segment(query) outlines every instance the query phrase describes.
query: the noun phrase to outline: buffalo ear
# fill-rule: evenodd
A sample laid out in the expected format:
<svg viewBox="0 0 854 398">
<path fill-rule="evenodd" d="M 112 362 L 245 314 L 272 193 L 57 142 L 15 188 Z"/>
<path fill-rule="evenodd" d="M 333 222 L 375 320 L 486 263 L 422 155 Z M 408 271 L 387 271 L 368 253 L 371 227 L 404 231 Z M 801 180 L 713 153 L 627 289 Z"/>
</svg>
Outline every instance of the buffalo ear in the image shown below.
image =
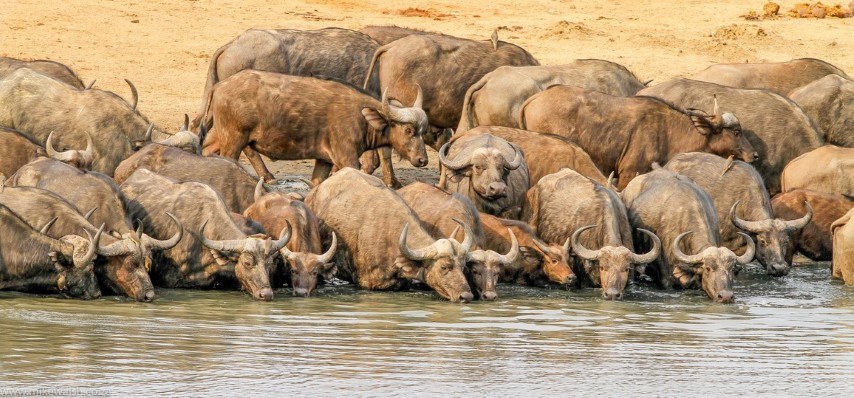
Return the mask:
<svg viewBox="0 0 854 398">
<path fill-rule="evenodd" d="M 139 141 L 135 141 L 133 144 L 134 151 L 138 151 L 148 144 L 149 143 L 151 143 L 149 141 L 141 140 Z"/>
<path fill-rule="evenodd" d="M 330 262 L 323 265 L 322 272 L 323 280 L 328 281 L 334 278 L 337 274 L 337 267 L 335 263 L 334 262 Z"/>
<path fill-rule="evenodd" d="M 687 113 L 695 127 L 701 135 L 707 135 L 715 133 L 715 125 L 712 117 L 703 111 L 698 109 L 688 109 Z"/>
<path fill-rule="evenodd" d="M 361 112 L 368 123 L 372 128 L 378 131 L 384 131 L 387 125 L 387 122 L 380 112 L 378 110 L 370 108 L 362 108 Z"/>
<path fill-rule="evenodd" d="M 405 279 L 410 279 L 415 280 L 424 281 L 424 275 L 426 271 L 425 267 L 422 266 L 411 260 L 404 258 L 399 258 L 395 263 L 395 267 L 397 268 L 399 276 Z"/>
</svg>

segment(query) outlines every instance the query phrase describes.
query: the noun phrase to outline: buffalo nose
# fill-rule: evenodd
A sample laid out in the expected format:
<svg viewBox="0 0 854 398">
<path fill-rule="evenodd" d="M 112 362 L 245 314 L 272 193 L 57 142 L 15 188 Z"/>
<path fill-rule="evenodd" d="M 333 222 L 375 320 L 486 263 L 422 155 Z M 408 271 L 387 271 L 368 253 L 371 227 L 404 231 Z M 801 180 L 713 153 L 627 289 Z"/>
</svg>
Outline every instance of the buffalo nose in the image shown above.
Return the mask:
<svg viewBox="0 0 854 398">
<path fill-rule="evenodd" d="M 574 275 L 569 275 L 566 280 L 565 284 L 569 285 L 573 285 L 577 283 L 577 276 L 573 274 Z"/>
<path fill-rule="evenodd" d="M 271 301 L 273 298 L 273 292 L 271 288 L 263 288 L 257 293 L 257 297 L 255 297 L 259 300 L 266 301 Z"/>
<path fill-rule="evenodd" d="M 483 300 L 490 301 L 494 301 L 497 297 L 497 293 L 494 291 L 488 291 L 483 293 L 482 292 L 482 296 Z"/>
<path fill-rule="evenodd" d="M 145 292 L 143 299 L 146 302 L 150 302 L 154 300 L 155 298 L 155 294 L 154 290 L 149 290 Z"/>
<path fill-rule="evenodd" d="M 473 299 L 473 294 L 470 292 L 465 292 L 461 294 L 460 295 L 460 301 L 464 303 L 467 303 L 472 301 Z"/>
<path fill-rule="evenodd" d="M 759 159 L 759 154 L 758 152 L 754 152 L 753 155 L 753 159 L 754 161 Z"/>
<path fill-rule="evenodd" d="M 309 297 L 310 293 L 308 289 L 302 288 L 294 288 L 293 292 L 294 296 L 303 297 Z"/>
<path fill-rule="evenodd" d="M 728 303 L 732 302 L 733 298 L 733 292 L 728 290 L 723 290 L 718 293 L 717 297 L 717 301 L 721 303 Z"/>
<path fill-rule="evenodd" d="M 93 299 L 97 299 L 101 297 L 101 293 L 100 291 L 96 291 L 90 295 L 90 298 Z"/>
<path fill-rule="evenodd" d="M 487 195 L 491 197 L 502 197 L 506 196 L 506 184 L 497 182 L 492 182 L 487 188 Z"/>
<path fill-rule="evenodd" d="M 425 167 L 428 163 L 428 159 L 423 157 L 418 156 L 416 159 L 414 166 L 419 167 Z"/>
<path fill-rule="evenodd" d="M 621 300 L 622 298 L 622 292 L 615 289 L 607 289 L 603 294 L 604 298 L 608 300 Z"/>
<path fill-rule="evenodd" d="M 768 270 L 768 274 L 772 276 L 786 276 L 789 272 L 789 268 L 787 264 L 783 263 L 774 263 L 776 264 L 771 264 Z"/>
</svg>

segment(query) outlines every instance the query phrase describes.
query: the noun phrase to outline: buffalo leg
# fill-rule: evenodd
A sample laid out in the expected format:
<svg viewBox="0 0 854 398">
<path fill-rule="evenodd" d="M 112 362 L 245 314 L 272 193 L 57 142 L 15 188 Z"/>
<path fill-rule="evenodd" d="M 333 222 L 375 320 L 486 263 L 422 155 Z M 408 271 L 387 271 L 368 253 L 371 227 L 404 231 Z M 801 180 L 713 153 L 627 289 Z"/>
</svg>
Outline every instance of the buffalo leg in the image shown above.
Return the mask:
<svg viewBox="0 0 854 398">
<path fill-rule="evenodd" d="M 392 163 L 392 147 L 381 147 L 379 150 L 381 155 L 380 158 L 380 163 L 382 170 L 384 183 L 393 189 L 397 189 L 402 187 L 401 183 L 395 176 Z"/>
<path fill-rule="evenodd" d="M 269 171 L 264 162 L 260 154 L 249 146 L 248 146 L 243 149 L 243 154 L 245 155 L 256 172 L 257 175 L 263 178 L 265 182 L 271 182 L 275 180 L 275 176 Z"/>
<path fill-rule="evenodd" d="M 332 163 L 327 162 L 323 160 L 317 159 L 315 165 L 312 175 L 311 181 L 314 187 L 319 184 L 329 176 L 332 169 Z"/>
</svg>

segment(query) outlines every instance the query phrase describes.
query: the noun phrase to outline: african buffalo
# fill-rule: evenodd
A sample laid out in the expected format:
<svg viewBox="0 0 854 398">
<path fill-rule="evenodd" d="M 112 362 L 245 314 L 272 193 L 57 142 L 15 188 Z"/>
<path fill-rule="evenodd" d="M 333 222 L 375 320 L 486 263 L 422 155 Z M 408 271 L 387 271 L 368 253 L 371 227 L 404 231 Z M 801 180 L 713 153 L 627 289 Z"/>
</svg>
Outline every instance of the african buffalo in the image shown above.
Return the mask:
<svg viewBox="0 0 854 398">
<path fill-rule="evenodd" d="M 175 245 L 181 237 L 180 230 L 169 239 L 164 241 L 157 240 L 139 231 L 130 230 L 129 220 L 125 219 L 129 226 L 109 234 L 104 233 L 96 250 L 99 257 L 95 260 L 95 272 L 103 289 L 109 293 L 124 294 L 138 301 L 151 301 L 156 297 L 148 272 L 152 265 L 150 252 L 167 249 Z M 0 203 L 12 209 L 29 224 L 35 227 L 51 224 L 52 219 L 57 219 L 46 233 L 50 236 L 56 238 L 85 231 L 89 233 L 95 233 L 97 229 L 80 213 L 77 207 L 54 192 L 39 188 L 29 187 L 7 187 L 0 195 Z M 67 193 L 78 187 L 72 184 L 80 184 L 79 189 L 101 188 L 98 182 L 91 181 L 99 177 L 83 177 L 77 176 L 68 180 L 68 189 L 55 181 L 51 182 L 45 179 L 43 184 Z M 103 205 L 110 206 L 112 192 L 99 192 L 93 191 L 74 192 L 78 197 L 87 194 L 104 199 Z M 73 170 L 69 175 L 78 170 L 58 162 L 52 161 L 59 165 Z M 124 210 L 113 216 L 120 220 L 124 215 Z M 170 222 L 181 225 L 176 219 Z M 60 179 L 61 173 L 54 176 Z"/>
<path fill-rule="evenodd" d="M 366 73 L 372 57 L 379 44 L 367 35 L 353 30 L 338 28 L 325 28 L 305 31 L 290 29 L 249 29 L 215 51 L 211 59 L 200 110 L 193 122 L 193 129 L 198 128 L 209 106 L 210 94 L 216 84 L 243 70 L 250 69 L 299 76 L 321 76 L 327 78 L 333 78 L 356 87 L 361 87 L 366 77 Z M 368 90 L 376 97 L 380 96 L 377 82 Z"/>
<path fill-rule="evenodd" d="M 781 178 L 782 192 L 789 192 L 796 189 L 806 189 L 833 194 L 854 196 L 854 148 L 847 148 L 830 145 L 826 145 L 799 156 L 788 163 L 782 172 Z"/>
<path fill-rule="evenodd" d="M 126 198 L 129 214 L 132 218 L 139 219 L 147 230 L 163 235 L 170 233 L 171 222 L 164 214 L 168 212 L 180 219 L 187 230 L 180 242 L 171 249 L 154 253 L 155 265 L 151 272 L 155 284 L 166 287 L 190 287 L 213 288 L 232 287 L 238 284 L 256 300 L 271 301 L 273 295 L 268 276 L 274 269 L 274 261 L 280 251 L 287 243 L 291 233 L 289 227 L 279 233 L 280 238 L 275 241 L 265 236 L 247 236 L 233 223 L 226 206 L 217 192 L 208 185 L 195 182 L 179 182 L 156 174 L 146 169 L 139 169 L 120 186 Z"/>
<path fill-rule="evenodd" d="M 690 78 L 694 80 L 713 83 L 740 89 L 762 89 L 771 91 L 784 96 L 796 88 L 804 85 L 830 74 L 836 74 L 847 78 L 846 74 L 838 68 L 824 61 L 810 58 L 801 58 L 785 62 L 759 63 L 717 64 L 709 67 Z"/>
<path fill-rule="evenodd" d="M 46 155 L 44 148 L 33 138 L 16 130 L 0 127 L 0 174 L 6 176 L 10 176 L 16 172 L 20 167 L 28 163 L 40 155 Z M 1 186 L 3 181 L 0 181 Z"/>
<path fill-rule="evenodd" d="M 137 170 L 143 168 L 179 182 L 198 182 L 208 185 L 219 193 L 230 211 L 240 213 L 247 209 L 253 202 L 257 179 L 251 175 L 239 164 L 232 160 L 214 156 L 205 157 L 161 144 L 153 143 L 147 145 L 119 164 L 115 171 L 115 181 L 120 184 L 126 180 Z"/>
<path fill-rule="evenodd" d="M 463 132 L 478 126 L 502 126 L 520 128 L 519 112 L 522 105 L 528 98 L 554 85 L 571 85 L 616 96 L 631 96 L 646 87 L 624 66 L 608 61 L 593 59 L 580 59 L 568 64 L 555 66 L 502 66 L 490 72 L 468 88 L 462 104 L 461 118 L 456 133 Z"/>
<path fill-rule="evenodd" d="M 210 134 L 217 137 L 220 155 L 236 160 L 246 146 L 275 160 L 316 159 L 312 182 L 317 185 L 328 176 L 333 166 L 360 168 L 359 156 L 367 150 L 390 146 L 417 167 L 425 167 L 428 160 L 422 137 L 428 126 L 427 117 L 422 109 L 420 95 L 412 108 L 401 108 L 390 104 L 386 95 L 379 101 L 351 87 L 337 82 L 258 71 L 247 70 L 238 73 L 219 83 L 212 89 L 209 109 L 205 113 L 205 127 L 216 126 Z M 249 158 L 258 174 L 266 180 L 274 178 L 260 159 Z M 392 172 L 384 168 L 383 173 L 385 181 L 392 186 Z M 391 163 L 387 162 L 383 167 L 391 168 Z M 267 98 L 278 98 L 274 102 Z"/>
<path fill-rule="evenodd" d="M 513 144 L 489 134 L 456 136 L 439 150 L 439 158 L 442 168 L 439 186 L 452 192 L 457 192 L 471 200 L 479 211 L 495 215 L 505 215 L 505 218 L 518 218 L 518 210 L 521 205 L 529 185 L 529 173 L 521 150 Z"/>
<path fill-rule="evenodd" d="M 94 160 L 94 145 L 91 137 L 87 132 L 86 137 L 86 148 L 83 150 L 77 150 L 71 149 L 63 151 L 58 151 L 54 148 L 53 141 L 53 133 L 50 133 L 45 142 L 45 150 L 48 157 L 82 170 L 91 170 Z"/>
<path fill-rule="evenodd" d="M 854 205 L 854 197 L 830 194 L 804 189 L 798 189 L 779 194 L 774 197 L 771 202 L 775 216 L 779 218 L 793 218 L 807 211 L 807 202 L 813 210 L 813 216 L 806 226 L 792 235 L 793 252 L 797 251 L 814 261 L 831 261 L 833 252 L 832 239 L 830 226 L 833 222 L 847 213 Z M 786 260 L 791 261 L 792 252 Z"/>
<path fill-rule="evenodd" d="M 94 238 L 85 239 L 77 235 L 68 235 L 58 239 L 54 239 L 35 229 L 4 205 L 0 205 L 0 227 L 2 234 L 0 241 L 0 290 L 14 290 L 27 292 L 58 291 L 62 294 L 71 297 L 89 299 L 101 297 L 93 268 L 93 262 L 100 237 L 100 229 Z M 4 189 L 0 185 L 0 193 Z"/>
<path fill-rule="evenodd" d="M 742 237 L 736 232 L 743 231 L 749 233 L 757 241 L 755 257 L 766 269 L 767 273 L 772 276 L 783 276 L 788 274 L 791 264 L 794 245 L 791 238 L 809 223 L 813 213 L 808 206 L 805 214 L 784 218 L 776 217 L 772 209 L 771 200 L 757 171 L 750 165 L 740 161 L 728 160 L 708 153 L 684 153 L 676 156 L 665 165 L 666 169 L 687 177 L 708 193 L 714 204 L 720 224 L 721 243 L 737 254 L 743 254 L 747 248 Z"/>
<path fill-rule="evenodd" d="M 826 143 L 846 147 L 854 147 L 854 81 L 832 74 L 796 89 L 787 95 L 793 101 L 815 122 L 824 134 L 823 138 Z"/>
<path fill-rule="evenodd" d="M 389 190 L 380 179 L 350 168 L 344 168 L 310 191 L 305 202 L 315 213 L 321 221 L 321 231 L 327 234 L 334 232 L 339 240 L 336 262 L 339 276 L 358 284 L 361 288 L 373 290 L 399 290 L 408 287 L 412 280 L 422 281 L 443 297 L 454 302 L 470 302 L 473 297 L 463 271 L 466 257 L 474 242 L 473 231 L 465 225 L 465 237 L 462 243 L 452 239 L 434 239 L 421 225 L 421 221 L 414 212 L 395 191 Z"/>
<path fill-rule="evenodd" d="M 58 62 L 47 60 L 41 60 L 25 61 L 13 58 L 5 57 L 0 56 L 0 79 L 21 68 L 27 68 L 46 76 L 47 76 L 81 90 L 85 88 L 82 82 L 73 70 L 67 66 Z"/>
<path fill-rule="evenodd" d="M 728 87 L 715 84 L 679 78 L 671 80 L 640 91 L 637 95 L 652 96 L 683 107 L 700 109 L 709 112 L 716 108 L 714 97 L 719 101 L 721 106 L 737 114 L 745 137 L 759 155 L 758 161 L 753 164 L 762 177 L 770 196 L 780 192 L 779 175 L 790 160 L 823 144 L 820 131 L 810 118 L 793 102 L 782 96 L 766 90 L 747 90 Z"/>
<path fill-rule="evenodd" d="M 520 254 L 515 261 L 504 266 L 498 281 L 541 287 L 545 287 L 550 284 L 567 285 L 574 285 L 578 279 L 569 265 L 569 252 L 570 242 L 569 238 L 562 245 L 545 243 L 538 237 L 528 224 L 520 221 L 499 218 L 482 212 L 480 216 L 484 233 L 482 248 L 500 253 L 510 250 L 512 246 L 511 232 L 517 237 L 520 248 Z"/>
<path fill-rule="evenodd" d="M 566 167 L 570 168 L 589 178 L 601 184 L 607 184 L 607 179 L 594 163 L 588 154 L 571 140 L 557 135 L 497 126 L 479 126 L 463 133 L 457 133 L 456 136 L 467 135 L 478 135 L 489 134 L 516 145 L 523 153 L 529 172 L 529 185 L 534 185 L 543 177 Z"/>
<path fill-rule="evenodd" d="M 484 241 L 484 234 L 480 219 L 480 214 L 470 200 L 456 193 L 451 193 L 432 185 L 419 182 L 415 182 L 397 191 L 422 222 L 422 226 L 436 239 L 447 237 L 455 240 L 461 225 L 468 225 L 474 234 L 474 243 L 466 258 L 466 275 L 475 297 L 490 301 L 497 299 L 496 286 L 505 266 L 516 262 L 519 257 L 519 245 L 514 233 L 508 228 L 511 244 L 507 251 L 498 252 L 483 248 L 480 243 Z M 499 254 L 506 252 L 506 255 Z"/>
<path fill-rule="evenodd" d="M 0 125 L 21 131 L 33 137 L 40 143 L 44 144 L 50 131 L 61 131 L 55 144 L 62 148 L 82 148 L 87 145 L 87 134 L 91 135 L 94 146 L 94 161 L 92 170 L 111 175 L 120 162 L 131 155 L 134 151 L 150 141 L 154 132 L 161 134 L 146 118 L 135 110 L 136 98 L 130 103 L 111 92 L 96 89 L 78 90 L 56 80 L 22 67 L 0 81 Z"/>
<path fill-rule="evenodd" d="M 522 219 L 528 223 L 544 241 L 555 244 L 564 242 L 568 237 L 576 258 L 574 271 L 584 285 L 601 287 L 604 299 L 620 300 L 630 277 L 634 273 L 633 265 L 642 265 L 654 261 L 659 255 L 659 241 L 652 232 L 640 230 L 654 241 L 651 251 L 642 255 L 634 253 L 633 238 L 625 207 L 616 192 L 570 169 L 564 169 L 542 179 L 528 191 L 522 211 Z M 589 230 L 584 236 L 581 240 L 579 234 Z"/>
<path fill-rule="evenodd" d="M 254 203 L 245 210 L 243 215 L 262 224 L 266 231 L 281 231 L 289 224 L 292 229 L 292 234 L 287 246 L 279 251 L 286 264 L 280 273 L 289 277 L 294 296 L 307 297 L 313 292 L 319 280 L 331 280 L 335 275 L 336 271 L 333 257 L 337 248 L 337 238 L 332 233 L 332 241 L 328 249 L 324 252 L 321 244 L 320 229 L 317 217 L 302 201 L 295 199 L 292 195 L 281 192 L 266 192 L 259 180 L 254 199 Z"/>
<path fill-rule="evenodd" d="M 831 230 L 833 237 L 833 242 L 832 277 L 840 279 L 847 285 L 854 285 L 854 208 L 844 216 L 832 223 Z"/>
<path fill-rule="evenodd" d="M 718 218 L 712 200 L 704 190 L 688 178 L 659 167 L 633 180 L 621 194 L 628 210 L 629 219 L 634 227 L 647 229 L 657 234 L 663 243 L 663 248 L 655 263 L 656 267 L 646 267 L 653 272 L 652 278 L 663 288 L 692 288 L 701 287 L 711 299 L 720 302 L 733 302 L 732 283 L 742 264 L 749 263 L 753 258 L 756 247 L 748 234 L 739 232 L 747 244 L 746 252 L 739 257 L 729 249 L 722 245 Z"/>
<path fill-rule="evenodd" d="M 637 175 L 649 171 L 653 162 L 664 163 L 678 153 L 700 151 L 726 156 L 733 155 L 752 162 L 757 155 L 752 145 L 742 135 L 739 119 L 731 113 L 722 113 L 716 105 L 711 116 L 704 112 L 692 109 L 684 111 L 658 99 L 646 97 L 619 97 L 571 86 L 557 85 L 533 96 L 521 107 L 520 116 L 523 129 L 556 134 L 570 139 L 587 152 L 603 174 L 613 173 L 618 180 L 617 188 L 622 189 Z"/>
</svg>

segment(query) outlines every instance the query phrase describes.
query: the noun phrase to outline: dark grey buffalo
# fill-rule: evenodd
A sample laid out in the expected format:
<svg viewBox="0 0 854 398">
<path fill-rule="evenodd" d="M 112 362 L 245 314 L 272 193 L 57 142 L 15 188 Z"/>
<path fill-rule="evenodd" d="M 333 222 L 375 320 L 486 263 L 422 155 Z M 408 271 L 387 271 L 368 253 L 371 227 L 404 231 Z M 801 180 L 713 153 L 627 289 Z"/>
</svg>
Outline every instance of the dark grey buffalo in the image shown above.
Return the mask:
<svg viewBox="0 0 854 398">
<path fill-rule="evenodd" d="M 464 273 L 466 258 L 474 243 L 474 232 L 465 224 L 463 243 L 453 239 L 435 239 L 421 226 L 421 221 L 415 213 L 395 191 L 388 189 L 380 179 L 350 168 L 344 168 L 313 189 L 308 195 L 305 202 L 321 220 L 321 231 L 329 236 L 333 231 L 339 239 L 336 261 L 339 277 L 353 282 L 363 289 L 376 290 L 401 290 L 409 287 L 413 280 L 421 281 L 445 298 L 453 302 L 470 302 L 473 297 Z"/>
<path fill-rule="evenodd" d="M 688 178 L 659 167 L 633 180 L 621 194 L 628 210 L 629 219 L 634 227 L 648 229 L 657 235 L 663 243 L 663 250 L 655 262 L 655 267 L 646 267 L 647 273 L 661 288 L 702 288 L 711 299 L 720 302 L 731 302 L 734 298 L 732 285 L 739 268 L 753 259 L 755 248 L 753 241 L 747 233 L 739 232 L 747 244 L 744 254 L 738 256 L 722 244 L 718 217 L 712 200 L 706 192 Z M 644 239 L 637 239 L 641 244 Z"/>
<path fill-rule="evenodd" d="M 69 67 L 56 61 L 46 60 L 38 60 L 28 61 L 7 57 L 0 56 L 0 79 L 21 68 L 27 68 L 67 84 L 77 89 L 84 89 L 83 83 L 74 71 Z"/>
<path fill-rule="evenodd" d="M 699 109 L 710 113 L 715 107 L 715 95 L 721 107 L 737 114 L 745 137 L 758 153 L 758 160 L 752 164 L 761 175 L 771 196 L 780 192 L 780 174 L 787 163 L 796 157 L 814 149 L 823 144 L 820 131 L 810 118 L 791 100 L 767 90 L 753 90 L 733 88 L 707 82 L 678 78 L 642 90 L 637 94 L 659 98 L 682 107 Z"/>
<path fill-rule="evenodd" d="M 846 74 L 838 68 L 824 61 L 811 58 L 802 58 L 784 62 L 715 64 L 694 75 L 691 79 L 718 84 L 735 88 L 748 89 L 765 89 L 784 96 L 796 88 L 831 74 L 839 75 L 847 78 Z"/>
<path fill-rule="evenodd" d="M 570 169 L 564 169 L 542 179 L 528 191 L 521 217 L 530 225 L 545 242 L 557 244 L 569 239 L 576 258 L 575 271 L 583 285 L 601 287 L 603 296 L 610 300 L 619 300 L 634 270 L 634 265 L 642 265 L 653 261 L 658 257 L 660 249 L 658 238 L 649 231 L 642 230 L 654 243 L 649 253 L 635 254 L 632 234 L 625 207 L 614 191 Z"/>
<path fill-rule="evenodd" d="M 646 87 L 633 73 L 623 66 L 609 61 L 594 59 L 579 59 L 568 64 L 551 66 L 502 66 L 485 75 L 478 81 L 469 87 L 465 95 L 461 117 L 456 134 L 478 126 L 502 126 L 520 128 L 519 112 L 524 102 L 533 95 L 553 85 L 571 85 L 616 96 L 631 96 Z"/>
<path fill-rule="evenodd" d="M 788 97 L 798 105 L 818 126 L 824 134 L 825 143 L 848 147 L 854 147 L 854 81 L 835 74 L 831 74 L 800 87 L 789 93 Z"/>
<path fill-rule="evenodd" d="M 724 159 L 714 155 L 703 153 L 685 153 L 676 156 L 667 163 L 665 168 L 689 178 L 708 193 L 713 201 L 720 223 L 722 244 L 737 254 L 743 254 L 748 247 L 741 236 L 736 232 L 743 231 L 748 233 L 756 239 L 756 259 L 765 267 L 768 274 L 772 276 L 783 276 L 788 274 L 794 249 L 793 235 L 797 234 L 811 219 L 812 211 L 809 207 L 805 215 L 799 215 L 797 219 L 787 220 L 775 217 L 770 198 L 758 173 L 752 166 L 743 162 Z"/>
<path fill-rule="evenodd" d="M 94 272 L 93 265 L 100 236 L 100 231 L 92 238 L 86 239 L 76 234 L 64 236 L 59 239 L 54 239 L 35 229 L 4 205 L 0 205 L 0 228 L 2 232 L 0 239 L 0 290 L 13 290 L 27 292 L 35 292 L 56 291 L 69 297 L 89 299 L 100 297 L 100 293 Z"/>
<path fill-rule="evenodd" d="M 139 169 L 120 186 L 128 204 L 128 211 L 130 216 L 141 221 L 146 230 L 159 235 L 173 234 L 174 225 L 166 213 L 174 214 L 188 231 L 174 248 L 154 253 L 155 266 L 151 272 L 154 283 L 164 287 L 228 288 L 240 286 L 255 299 L 269 301 L 274 298 L 268 275 L 275 269 L 275 260 L 290 238 L 290 228 L 281 231 L 279 240 L 273 240 L 265 236 L 247 236 L 233 222 L 228 210 L 217 192 L 207 185 L 194 182 L 180 183 L 145 169 Z"/>
<path fill-rule="evenodd" d="M 453 140 L 442 147 L 439 153 L 439 159 L 443 170 L 440 179 L 439 186 L 462 195 L 471 200 L 479 211 L 508 218 L 517 219 L 519 210 L 529 185 L 529 173 L 521 150 L 505 140 L 489 134 L 475 135 L 456 135 Z"/>
</svg>

